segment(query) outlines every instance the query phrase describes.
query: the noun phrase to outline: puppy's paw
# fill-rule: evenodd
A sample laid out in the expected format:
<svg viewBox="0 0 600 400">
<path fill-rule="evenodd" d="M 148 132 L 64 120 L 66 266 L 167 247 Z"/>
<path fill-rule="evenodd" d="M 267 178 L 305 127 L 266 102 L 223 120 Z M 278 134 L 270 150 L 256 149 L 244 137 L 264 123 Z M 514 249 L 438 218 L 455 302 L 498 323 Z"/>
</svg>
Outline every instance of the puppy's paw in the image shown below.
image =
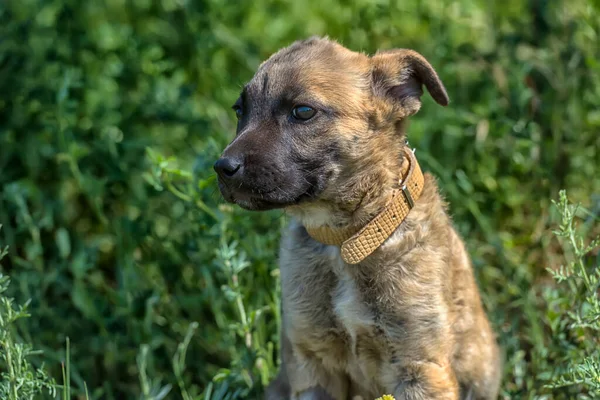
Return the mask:
<svg viewBox="0 0 600 400">
<path fill-rule="evenodd" d="M 439 400 L 459 400 L 459 387 L 454 374 L 449 363 L 440 364 L 429 362 L 419 362 L 405 366 L 405 377 L 404 381 L 398 384 L 394 392 L 396 400 L 418 400 L 422 399 Z"/>
</svg>

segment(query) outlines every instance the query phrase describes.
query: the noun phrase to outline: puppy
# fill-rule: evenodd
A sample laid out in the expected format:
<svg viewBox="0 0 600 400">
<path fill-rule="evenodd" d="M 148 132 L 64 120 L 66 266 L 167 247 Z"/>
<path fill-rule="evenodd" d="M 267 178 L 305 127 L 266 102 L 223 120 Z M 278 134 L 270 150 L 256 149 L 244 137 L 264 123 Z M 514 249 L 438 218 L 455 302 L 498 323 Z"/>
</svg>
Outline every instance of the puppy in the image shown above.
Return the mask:
<svg viewBox="0 0 600 400">
<path fill-rule="evenodd" d="M 405 136 L 405 120 L 419 110 L 424 86 L 436 102 L 445 107 L 449 100 L 443 84 L 429 62 L 415 51 L 403 49 L 380 52 L 371 57 L 348 49 L 326 38 L 310 38 L 280 50 L 263 63 L 233 106 L 238 119 L 237 134 L 214 166 L 223 198 L 248 210 L 284 209 L 292 217 L 280 246 L 280 268 L 282 284 L 282 365 L 280 373 L 267 389 L 266 399 L 338 400 L 355 399 L 372 400 L 384 394 L 393 394 L 397 400 L 446 399 L 496 399 L 498 394 L 502 364 L 499 348 L 482 307 L 470 260 L 464 245 L 452 225 L 433 176 L 422 173 L 414 153 L 408 148 Z"/>
</svg>

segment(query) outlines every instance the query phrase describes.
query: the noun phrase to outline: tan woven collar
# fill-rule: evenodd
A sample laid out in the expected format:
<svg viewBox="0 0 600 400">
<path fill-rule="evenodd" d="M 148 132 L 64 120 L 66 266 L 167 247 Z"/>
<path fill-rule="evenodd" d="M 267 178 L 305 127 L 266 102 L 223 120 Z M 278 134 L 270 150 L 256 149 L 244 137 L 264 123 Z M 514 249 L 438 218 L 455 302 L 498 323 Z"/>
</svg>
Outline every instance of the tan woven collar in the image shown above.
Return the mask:
<svg viewBox="0 0 600 400">
<path fill-rule="evenodd" d="M 323 226 L 315 228 L 306 228 L 309 235 L 315 240 L 324 244 L 340 246 L 342 259 L 349 264 L 357 264 L 377 249 L 386 239 L 390 237 L 404 220 L 422 193 L 424 182 L 424 177 L 419 165 L 412 151 L 406 147 L 405 152 L 409 162 L 408 171 L 402 174 L 404 178 L 400 188 L 396 190 L 383 211 L 376 216 L 362 228 L 358 230 L 350 228 L 334 228 L 327 226 Z"/>
</svg>

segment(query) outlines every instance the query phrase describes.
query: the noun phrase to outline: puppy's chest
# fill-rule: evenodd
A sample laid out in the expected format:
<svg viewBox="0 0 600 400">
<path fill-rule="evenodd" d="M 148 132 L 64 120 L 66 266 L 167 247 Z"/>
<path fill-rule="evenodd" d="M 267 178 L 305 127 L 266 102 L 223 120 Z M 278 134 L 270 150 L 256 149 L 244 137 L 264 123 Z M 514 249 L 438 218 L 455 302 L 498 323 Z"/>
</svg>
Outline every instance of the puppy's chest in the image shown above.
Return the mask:
<svg viewBox="0 0 600 400">
<path fill-rule="evenodd" d="M 375 305 L 368 299 L 363 289 L 347 268 L 358 268 L 344 264 L 339 255 L 339 250 L 331 247 L 324 255 L 320 262 L 333 271 L 327 305 L 322 303 L 319 307 L 328 308 L 331 318 L 325 322 L 328 326 L 318 326 L 317 323 L 323 323 L 322 319 L 312 321 L 316 324 L 306 328 L 312 330 L 312 337 L 317 339 L 322 332 L 324 341 L 335 342 L 325 347 L 312 343 L 319 348 L 319 356 L 327 364 L 343 368 L 356 381 L 360 381 L 376 375 L 386 353 L 384 336 L 378 322 L 378 312 Z M 342 352 L 328 351 L 335 346 Z M 332 338 L 329 333 L 332 331 L 339 333 Z"/>
<path fill-rule="evenodd" d="M 332 294 L 332 308 L 337 320 L 351 339 L 352 344 L 356 346 L 357 339 L 359 335 L 369 335 L 374 333 L 376 329 L 376 311 L 369 307 L 364 296 L 359 287 L 346 270 L 337 271 L 337 280 L 335 288 Z"/>
</svg>

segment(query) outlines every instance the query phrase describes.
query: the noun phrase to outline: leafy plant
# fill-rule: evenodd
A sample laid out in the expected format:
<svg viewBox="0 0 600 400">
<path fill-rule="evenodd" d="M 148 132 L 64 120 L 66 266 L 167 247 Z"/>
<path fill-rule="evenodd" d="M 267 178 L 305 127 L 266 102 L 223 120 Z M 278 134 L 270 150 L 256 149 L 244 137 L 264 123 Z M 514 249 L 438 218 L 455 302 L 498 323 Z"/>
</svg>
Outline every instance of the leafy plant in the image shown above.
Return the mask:
<svg viewBox="0 0 600 400">
<path fill-rule="evenodd" d="M 545 355 L 551 362 L 546 376 L 551 376 L 550 383 L 545 384 L 545 388 L 552 389 L 557 397 L 561 394 L 570 398 L 575 395 L 579 398 L 595 398 L 600 396 L 600 235 L 590 241 L 587 234 L 595 228 L 599 219 L 597 215 L 583 214 L 588 220 L 583 224 L 578 223 L 583 210 L 578 205 L 570 204 L 565 191 L 560 191 L 558 201 L 554 203 L 561 217 L 561 223 L 554 233 L 560 240 L 567 263 L 556 270 L 548 270 L 559 285 L 545 290 L 545 297 L 548 307 L 546 318 L 552 334 L 548 336 L 549 342 L 549 350 Z"/>
<path fill-rule="evenodd" d="M 56 389 L 54 380 L 47 375 L 43 368 L 35 368 L 28 359 L 32 356 L 39 356 L 41 352 L 33 350 L 30 344 L 21 342 L 16 334 L 16 327 L 15 322 L 20 319 L 31 317 L 27 309 L 28 303 L 16 307 L 13 299 L 5 296 L 10 282 L 9 278 L 0 274 L 0 398 L 10 400 L 20 400 L 33 399 L 44 392 L 56 396 Z M 8 253 L 8 248 L 0 248 L 0 262 Z"/>
</svg>

